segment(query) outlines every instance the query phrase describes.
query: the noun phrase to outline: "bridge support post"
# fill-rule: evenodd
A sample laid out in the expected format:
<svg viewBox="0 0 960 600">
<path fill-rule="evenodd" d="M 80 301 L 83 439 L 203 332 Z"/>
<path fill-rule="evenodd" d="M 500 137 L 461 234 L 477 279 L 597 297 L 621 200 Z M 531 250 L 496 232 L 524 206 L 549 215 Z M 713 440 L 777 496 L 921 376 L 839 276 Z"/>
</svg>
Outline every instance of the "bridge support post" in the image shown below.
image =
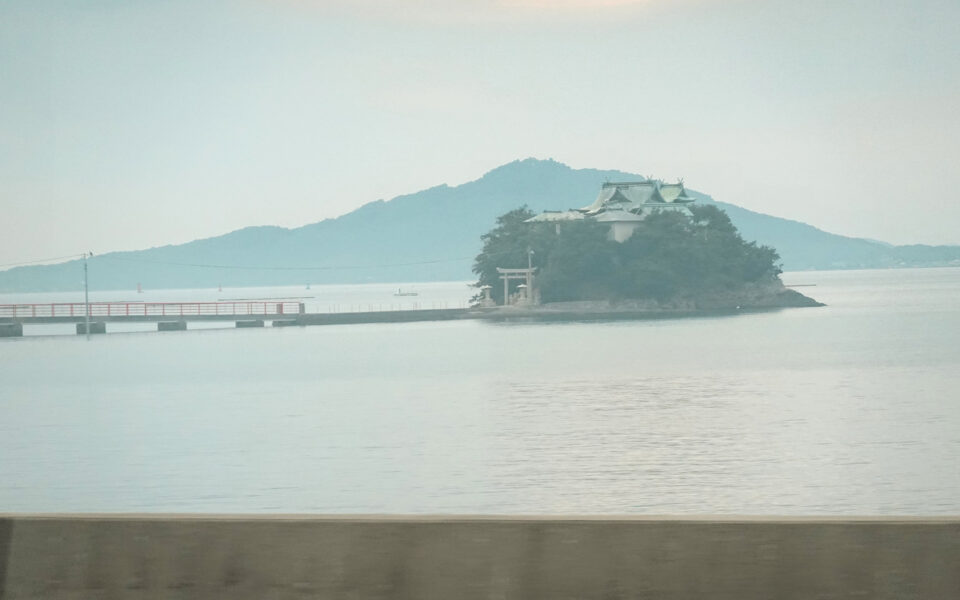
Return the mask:
<svg viewBox="0 0 960 600">
<path fill-rule="evenodd" d="M 89 332 L 88 329 L 87 323 L 82 322 L 76 324 L 76 332 L 78 335 L 101 334 L 106 334 L 106 323 L 101 321 L 99 322 L 89 322 Z"/>
<path fill-rule="evenodd" d="M 23 337 L 23 327 L 21 323 L 17 322 L 5 322 L 0 324 L 0 337 Z"/>
<path fill-rule="evenodd" d="M 236 327 L 239 328 L 264 327 L 264 320 L 260 319 L 261 320 L 248 320 L 236 321 Z"/>
<path fill-rule="evenodd" d="M 272 327 L 282 327 L 295 326 L 300 324 L 299 319 L 276 319 L 271 322 Z"/>
<path fill-rule="evenodd" d="M 160 321 L 157 323 L 158 331 L 183 331 L 187 330 L 187 323 L 184 319 L 179 321 Z"/>
</svg>

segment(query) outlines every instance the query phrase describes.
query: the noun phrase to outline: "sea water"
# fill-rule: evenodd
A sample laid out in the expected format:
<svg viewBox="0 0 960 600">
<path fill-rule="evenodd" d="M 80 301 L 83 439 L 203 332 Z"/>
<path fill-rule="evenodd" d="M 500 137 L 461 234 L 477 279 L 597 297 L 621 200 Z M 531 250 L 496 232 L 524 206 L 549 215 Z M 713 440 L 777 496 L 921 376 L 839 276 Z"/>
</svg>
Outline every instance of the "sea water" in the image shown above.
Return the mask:
<svg viewBox="0 0 960 600">
<path fill-rule="evenodd" d="M 960 506 L 960 268 L 787 273 L 784 281 L 829 306 L 720 317 L 577 323 L 430 322 L 271 329 L 200 329 L 183 332 L 110 333 L 87 340 L 71 331 L 26 328 L 27 337 L 0 341 L 0 511 L 325 513 L 658 514 L 958 514 Z M 374 304 L 417 299 L 393 296 L 398 285 L 241 290 L 245 297 L 340 296 L 340 304 Z M 474 291 L 461 283 L 400 285 L 418 290 L 424 302 L 463 303 Z M 220 298 L 220 290 L 156 292 L 141 295 L 179 301 Z M 20 296 L 0 298 L 0 302 L 52 301 L 49 295 Z"/>
</svg>

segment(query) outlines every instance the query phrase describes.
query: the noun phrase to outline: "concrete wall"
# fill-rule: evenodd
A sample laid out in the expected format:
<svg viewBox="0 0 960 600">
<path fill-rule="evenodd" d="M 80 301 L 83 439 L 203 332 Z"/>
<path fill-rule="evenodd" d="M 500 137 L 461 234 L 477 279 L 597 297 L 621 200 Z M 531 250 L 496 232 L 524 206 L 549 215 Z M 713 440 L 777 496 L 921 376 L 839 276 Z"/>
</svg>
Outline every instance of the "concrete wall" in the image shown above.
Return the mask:
<svg viewBox="0 0 960 600">
<path fill-rule="evenodd" d="M 3 600 L 104 598 L 190 598 L 271 599 L 291 598 L 418 599 L 542 598 L 547 599 L 836 599 L 960 599 L 960 518 L 835 520 L 827 519 L 495 518 L 220 517 L 152 516 L 17 516 L 0 519 L 0 596 Z"/>
<path fill-rule="evenodd" d="M 306 325 L 319 325 L 408 322 L 452 320 L 470 318 L 477 316 L 467 309 L 423 309 L 419 310 L 389 311 L 379 311 L 348 313 L 312 313 L 299 316 L 299 323 Z"/>
</svg>

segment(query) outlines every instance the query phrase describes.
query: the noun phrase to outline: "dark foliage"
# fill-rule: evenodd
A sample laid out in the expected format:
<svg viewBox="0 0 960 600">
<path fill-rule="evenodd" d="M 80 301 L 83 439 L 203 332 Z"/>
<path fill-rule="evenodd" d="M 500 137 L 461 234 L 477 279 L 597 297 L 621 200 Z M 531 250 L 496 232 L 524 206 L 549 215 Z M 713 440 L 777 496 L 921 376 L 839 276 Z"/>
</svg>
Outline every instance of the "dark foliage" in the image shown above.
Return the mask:
<svg viewBox="0 0 960 600">
<path fill-rule="evenodd" d="M 478 285 L 494 286 L 494 297 L 503 300 L 502 284 L 497 277 L 496 267 L 526 267 L 530 249 L 533 264 L 539 268 L 538 281 L 542 301 L 653 299 L 663 301 L 737 289 L 744 284 L 774 279 L 780 273 L 778 253 L 773 249 L 744 241 L 725 212 L 711 205 L 691 206 L 693 218 L 674 212 L 656 212 L 641 223 L 630 238 L 620 244 L 608 239 L 609 226 L 589 220 L 561 223 L 558 234 L 555 223 L 524 223 L 534 213 L 525 207 L 511 211 L 498 218 L 496 227 L 482 237 L 483 251 L 476 258 L 473 270 L 479 277 Z"/>
</svg>

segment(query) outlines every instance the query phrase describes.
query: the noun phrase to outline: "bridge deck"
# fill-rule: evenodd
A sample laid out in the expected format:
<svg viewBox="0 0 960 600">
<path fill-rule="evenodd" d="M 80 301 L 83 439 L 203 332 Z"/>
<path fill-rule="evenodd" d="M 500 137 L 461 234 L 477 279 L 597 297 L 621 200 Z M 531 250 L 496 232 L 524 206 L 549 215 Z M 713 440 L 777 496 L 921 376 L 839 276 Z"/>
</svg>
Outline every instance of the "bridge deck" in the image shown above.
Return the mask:
<svg viewBox="0 0 960 600">
<path fill-rule="evenodd" d="M 257 302 L 129 303 L 90 303 L 90 322 L 223 321 L 238 321 L 251 320 L 295 322 L 299 325 L 320 325 L 404 322 L 477 318 L 481 313 L 464 308 L 419 308 L 407 310 L 372 310 L 352 312 L 307 313 L 299 302 Z M 86 320 L 84 303 L 62 303 L 58 304 L 34 304 L 0 305 L 0 322 L 37 323 L 82 323 Z"/>
<path fill-rule="evenodd" d="M 236 302 L 89 302 L 89 318 L 93 321 L 141 321 L 196 320 L 236 320 L 248 317 L 268 320 L 293 318 L 303 313 L 303 306 L 300 302 L 254 301 Z M 87 305 L 82 303 L 0 304 L 0 320 L 34 323 L 83 322 L 87 317 Z"/>
</svg>

